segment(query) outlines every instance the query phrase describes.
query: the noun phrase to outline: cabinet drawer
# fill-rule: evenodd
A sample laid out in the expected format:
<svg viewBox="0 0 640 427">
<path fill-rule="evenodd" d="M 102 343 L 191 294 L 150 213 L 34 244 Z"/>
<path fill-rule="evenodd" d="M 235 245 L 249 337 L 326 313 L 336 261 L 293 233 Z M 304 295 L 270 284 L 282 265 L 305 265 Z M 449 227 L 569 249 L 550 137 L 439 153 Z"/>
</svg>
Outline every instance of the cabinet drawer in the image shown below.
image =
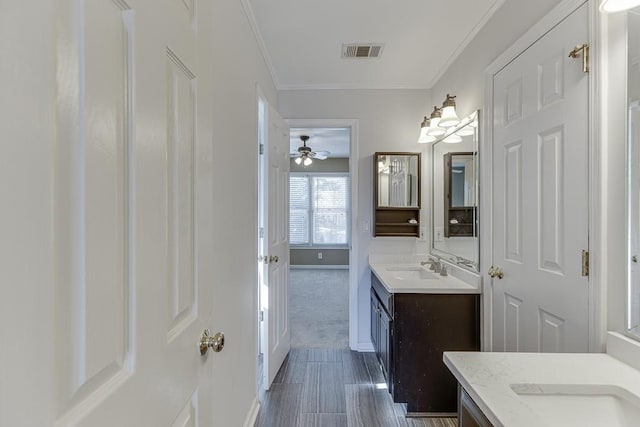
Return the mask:
<svg viewBox="0 0 640 427">
<path fill-rule="evenodd" d="M 382 306 L 389 316 L 389 317 L 393 318 L 394 312 L 394 301 L 393 294 L 389 293 L 384 286 L 373 272 L 371 274 L 371 286 L 375 292 Z"/>
</svg>

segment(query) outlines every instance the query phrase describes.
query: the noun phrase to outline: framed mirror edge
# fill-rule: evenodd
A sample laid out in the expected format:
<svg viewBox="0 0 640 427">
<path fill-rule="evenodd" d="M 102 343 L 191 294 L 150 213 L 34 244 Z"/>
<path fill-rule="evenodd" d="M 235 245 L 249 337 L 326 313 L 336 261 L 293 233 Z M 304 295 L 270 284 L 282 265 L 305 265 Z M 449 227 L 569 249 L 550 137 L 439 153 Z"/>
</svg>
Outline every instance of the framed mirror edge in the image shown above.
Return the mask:
<svg viewBox="0 0 640 427">
<path fill-rule="evenodd" d="M 479 139 L 480 135 L 479 128 L 480 118 L 480 110 L 476 110 L 461 120 L 459 124 L 432 143 L 430 148 L 431 160 L 430 173 L 432 180 L 431 192 L 430 196 L 431 208 L 430 222 L 431 227 L 430 246 L 429 251 L 430 255 L 435 256 L 456 266 L 476 275 L 480 275 L 480 270 L 479 211 L 480 174 L 479 171 Z M 475 240 L 473 247 L 474 259 L 469 259 L 452 252 L 437 248 L 435 244 L 436 228 L 436 215 L 433 213 L 438 205 L 435 200 L 435 196 L 434 186 L 436 181 L 434 176 L 435 172 L 434 162 L 436 161 L 435 150 L 438 144 L 448 144 L 444 140 L 449 136 L 456 133 L 472 124 L 474 129 L 473 138 L 473 149 L 468 151 L 473 151 L 475 154 L 475 186 L 476 190 L 474 212 L 473 211 L 475 225 L 473 228 L 473 237 Z M 456 147 L 452 143 L 450 147 Z"/>
<path fill-rule="evenodd" d="M 625 181 L 626 219 L 626 233 L 627 239 L 625 252 L 627 256 L 625 316 L 625 335 L 636 340 L 640 340 L 640 266 L 637 259 L 640 255 L 640 45 L 637 41 L 640 34 L 640 6 L 627 11 L 627 40 L 626 47 L 627 51 L 626 96 L 625 104 L 626 110 L 626 177 Z"/>
</svg>

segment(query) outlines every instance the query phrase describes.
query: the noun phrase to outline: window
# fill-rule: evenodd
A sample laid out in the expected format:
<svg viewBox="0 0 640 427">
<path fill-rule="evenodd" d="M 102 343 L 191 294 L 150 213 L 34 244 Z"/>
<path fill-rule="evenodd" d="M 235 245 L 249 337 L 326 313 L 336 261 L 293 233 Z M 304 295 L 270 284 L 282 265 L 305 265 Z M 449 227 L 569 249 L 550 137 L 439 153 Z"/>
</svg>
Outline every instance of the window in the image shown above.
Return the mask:
<svg viewBox="0 0 640 427">
<path fill-rule="evenodd" d="M 290 245 L 346 245 L 348 241 L 348 185 L 349 180 L 347 175 L 325 174 L 291 174 L 290 179 Z"/>
</svg>

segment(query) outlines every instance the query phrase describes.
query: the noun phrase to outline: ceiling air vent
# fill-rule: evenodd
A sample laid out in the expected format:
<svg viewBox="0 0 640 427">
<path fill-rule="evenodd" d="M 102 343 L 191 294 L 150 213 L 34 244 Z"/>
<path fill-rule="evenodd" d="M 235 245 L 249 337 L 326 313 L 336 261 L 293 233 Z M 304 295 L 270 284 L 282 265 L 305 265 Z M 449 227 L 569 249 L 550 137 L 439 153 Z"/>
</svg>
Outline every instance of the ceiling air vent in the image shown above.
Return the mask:
<svg viewBox="0 0 640 427">
<path fill-rule="evenodd" d="M 342 58 L 378 58 L 381 53 L 383 45 L 381 44 L 342 44 Z"/>
</svg>

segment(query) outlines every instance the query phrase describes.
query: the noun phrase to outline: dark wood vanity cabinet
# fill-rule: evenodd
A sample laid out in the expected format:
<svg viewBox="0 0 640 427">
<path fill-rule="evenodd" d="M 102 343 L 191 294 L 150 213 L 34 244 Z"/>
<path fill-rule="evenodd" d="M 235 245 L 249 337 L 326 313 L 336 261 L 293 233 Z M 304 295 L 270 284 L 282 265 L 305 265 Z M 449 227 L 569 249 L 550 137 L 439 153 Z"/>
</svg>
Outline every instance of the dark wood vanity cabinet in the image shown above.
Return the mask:
<svg viewBox="0 0 640 427">
<path fill-rule="evenodd" d="M 492 423 L 487 418 L 482 411 L 467 393 L 462 386 L 459 386 L 458 423 L 458 427 L 493 427 Z"/>
<path fill-rule="evenodd" d="M 443 359 L 443 351 L 480 351 L 480 300 L 478 294 L 457 294 L 389 293 L 377 277 L 372 272 L 371 281 L 371 322 L 372 340 L 376 354 L 384 372 L 389 390 L 395 403 L 407 403 L 407 413 L 453 414 L 457 412 L 458 393 L 456 380 L 444 364 Z"/>
</svg>

